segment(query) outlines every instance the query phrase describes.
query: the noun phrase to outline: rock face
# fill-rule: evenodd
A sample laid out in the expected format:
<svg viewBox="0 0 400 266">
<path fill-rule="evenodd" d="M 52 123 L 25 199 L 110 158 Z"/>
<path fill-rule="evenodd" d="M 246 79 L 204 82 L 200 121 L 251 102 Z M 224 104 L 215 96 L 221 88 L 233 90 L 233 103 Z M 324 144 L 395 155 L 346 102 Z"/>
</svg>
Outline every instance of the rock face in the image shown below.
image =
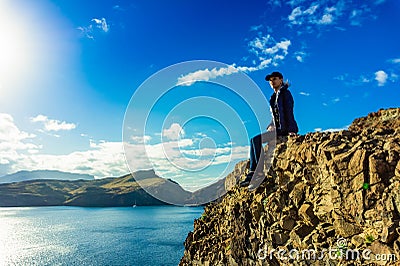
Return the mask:
<svg viewBox="0 0 400 266">
<path fill-rule="evenodd" d="M 201 218 L 194 221 L 194 231 L 189 234 L 185 242 L 185 251 L 180 265 L 400 265 L 400 129 L 400 109 L 390 109 L 379 111 L 355 120 L 348 130 L 337 132 L 318 132 L 292 138 L 276 146 L 272 166 L 268 172 L 265 181 L 256 190 L 251 192 L 246 188 L 240 188 L 236 185 L 245 168 L 246 162 L 239 163 L 233 172 L 227 177 L 226 186 L 231 189 L 219 203 L 208 204 Z"/>
</svg>

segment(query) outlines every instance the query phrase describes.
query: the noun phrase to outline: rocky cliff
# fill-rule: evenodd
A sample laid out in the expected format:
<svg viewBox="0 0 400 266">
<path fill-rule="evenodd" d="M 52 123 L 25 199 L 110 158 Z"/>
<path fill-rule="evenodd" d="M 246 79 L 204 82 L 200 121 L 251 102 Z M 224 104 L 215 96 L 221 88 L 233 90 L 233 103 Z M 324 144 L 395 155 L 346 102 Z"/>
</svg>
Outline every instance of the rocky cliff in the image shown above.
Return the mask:
<svg viewBox="0 0 400 266">
<path fill-rule="evenodd" d="M 265 181 L 253 192 L 235 185 L 243 175 L 246 162 L 239 163 L 226 180 L 226 185 L 230 190 L 219 203 L 209 204 L 201 217 L 194 222 L 194 229 L 186 238 L 184 255 L 179 265 L 400 265 L 400 161 L 400 109 L 389 109 L 380 111 L 355 120 L 348 130 L 336 132 L 319 132 L 291 138 L 276 146 L 271 167 L 267 173 Z"/>
</svg>

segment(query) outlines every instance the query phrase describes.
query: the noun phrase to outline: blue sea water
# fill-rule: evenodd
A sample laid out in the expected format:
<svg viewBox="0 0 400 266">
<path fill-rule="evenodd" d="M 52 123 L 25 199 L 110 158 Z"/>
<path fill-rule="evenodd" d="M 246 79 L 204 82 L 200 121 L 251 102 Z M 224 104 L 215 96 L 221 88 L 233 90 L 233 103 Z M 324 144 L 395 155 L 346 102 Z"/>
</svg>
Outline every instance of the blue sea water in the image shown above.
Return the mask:
<svg viewBox="0 0 400 266">
<path fill-rule="evenodd" d="M 200 217 L 203 211 L 202 207 L 179 207 L 169 206 L 145 207 L 139 206 L 135 208 L 91 208 L 69 207 L 40 207 L 18 208 L 0 208 L 0 265 L 141 265 L 178 265 L 184 250 L 183 243 L 187 235 L 193 228 L 194 219 Z"/>
</svg>

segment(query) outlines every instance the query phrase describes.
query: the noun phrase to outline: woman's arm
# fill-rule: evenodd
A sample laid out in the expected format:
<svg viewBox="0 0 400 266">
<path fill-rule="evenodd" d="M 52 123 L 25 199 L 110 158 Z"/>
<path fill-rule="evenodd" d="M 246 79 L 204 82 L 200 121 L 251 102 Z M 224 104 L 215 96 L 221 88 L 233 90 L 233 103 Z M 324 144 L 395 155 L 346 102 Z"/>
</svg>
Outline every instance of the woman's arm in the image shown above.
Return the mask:
<svg viewBox="0 0 400 266">
<path fill-rule="evenodd" d="M 287 89 L 285 97 L 285 105 L 284 103 L 285 109 L 285 116 L 288 128 L 288 132 L 291 133 L 295 133 L 295 135 L 298 131 L 298 127 L 294 117 L 294 101 L 291 93 Z"/>
</svg>

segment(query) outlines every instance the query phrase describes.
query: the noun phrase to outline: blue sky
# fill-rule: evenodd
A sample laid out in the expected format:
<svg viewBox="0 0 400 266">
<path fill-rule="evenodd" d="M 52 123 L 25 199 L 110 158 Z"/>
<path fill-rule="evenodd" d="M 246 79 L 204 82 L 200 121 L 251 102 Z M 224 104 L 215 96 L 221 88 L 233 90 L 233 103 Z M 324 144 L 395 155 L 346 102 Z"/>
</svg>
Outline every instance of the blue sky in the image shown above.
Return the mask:
<svg viewBox="0 0 400 266">
<path fill-rule="evenodd" d="M 270 122 L 269 108 L 265 105 L 265 119 L 257 121 L 266 102 L 256 92 L 257 88 L 246 89 L 246 74 L 268 99 L 272 91 L 263 78 L 268 73 L 279 69 L 291 83 L 291 91 L 295 100 L 295 115 L 301 133 L 346 128 L 355 118 L 383 108 L 399 106 L 400 42 L 396 27 L 399 23 L 400 3 L 395 0 L 374 0 L 358 2 L 345 0 L 333 1 L 275 0 L 253 1 L 150 1 L 4 0 L 0 3 L 0 161 L 0 175 L 22 170 L 52 169 L 93 174 L 97 177 L 118 176 L 128 172 L 122 146 L 122 135 L 125 112 L 129 115 L 131 96 L 151 77 L 157 78 L 163 69 L 182 62 L 194 60 L 210 60 L 216 63 L 197 63 L 198 69 L 189 67 L 171 75 L 171 82 L 196 77 L 197 82 L 175 87 L 154 104 L 145 132 L 130 125 L 131 135 L 125 134 L 136 157 L 130 158 L 132 170 L 154 167 L 159 174 L 186 184 L 204 184 L 229 172 L 235 162 L 248 158 L 248 137 L 255 134 Z M 243 94 L 239 97 L 224 87 L 214 83 L 224 79 Z M 134 114 L 140 120 L 148 107 L 134 105 Z M 160 79 L 155 86 L 163 92 L 167 89 Z M 223 112 L 238 113 L 239 120 L 233 115 L 217 116 Z M 181 171 L 189 166 L 193 166 L 197 171 Z M 144 148 L 152 151 L 151 155 L 142 154 Z M 202 97 L 209 97 L 211 104 L 204 103 Z M 165 161 L 168 151 L 172 157 Z M 192 104 L 181 104 L 187 100 Z"/>
</svg>

